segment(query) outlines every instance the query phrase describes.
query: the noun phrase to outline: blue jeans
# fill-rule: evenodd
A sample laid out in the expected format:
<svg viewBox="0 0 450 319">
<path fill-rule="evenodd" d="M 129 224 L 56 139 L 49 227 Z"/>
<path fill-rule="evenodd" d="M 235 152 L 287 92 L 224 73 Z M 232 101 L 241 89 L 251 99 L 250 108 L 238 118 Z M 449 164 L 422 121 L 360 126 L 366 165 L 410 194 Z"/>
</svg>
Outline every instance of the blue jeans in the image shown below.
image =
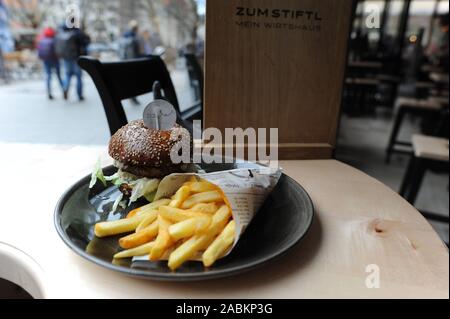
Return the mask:
<svg viewBox="0 0 450 319">
<path fill-rule="evenodd" d="M 65 74 L 64 91 L 68 92 L 69 89 L 72 76 L 75 76 L 77 80 L 77 93 L 79 98 L 82 98 L 83 96 L 82 72 L 79 66 L 78 65 L 76 60 L 68 60 L 64 59 Z"/>
<path fill-rule="evenodd" d="M 60 66 L 59 61 L 44 61 L 44 67 L 46 74 L 46 78 L 47 92 L 49 96 L 52 95 L 51 84 L 52 78 L 52 74 L 53 70 L 55 71 L 56 75 L 61 86 L 61 88 L 64 88 L 62 79 L 60 73 Z"/>
</svg>

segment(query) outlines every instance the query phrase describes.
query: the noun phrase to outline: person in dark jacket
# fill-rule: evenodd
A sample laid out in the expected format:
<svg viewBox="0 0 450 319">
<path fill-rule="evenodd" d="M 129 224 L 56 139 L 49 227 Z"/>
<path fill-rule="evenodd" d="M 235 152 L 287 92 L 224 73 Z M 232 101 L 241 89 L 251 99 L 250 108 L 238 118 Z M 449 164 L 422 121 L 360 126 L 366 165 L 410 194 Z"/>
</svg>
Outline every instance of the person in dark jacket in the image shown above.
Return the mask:
<svg viewBox="0 0 450 319">
<path fill-rule="evenodd" d="M 60 85 L 63 90 L 63 82 L 60 73 L 60 66 L 58 57 L 56 53 L 55 46 L 55 37 L 56 31 L 52 28 L 45 28 L 43 32 L 39 38 L 37 46 L 39 58 L 43 61 L 44 67 L 46 74 L 46 80 L 48 99 L 52 100 L 53 98 L 51 86 L 52 78 L 52 73 L 55 72 Z"/>
<path fill-rule="evenodd" d="M 78 66 L 77 61 L 80 56 L 87 54 L 87 47 L 90 42 L 90 38 L 81 30 L 77 28 L 70 28 L 63 26 L 56 38 L 56 52 L 64 61 L 65 74 L 64 89 L 64 97 L 67 101 L 72 76 L 75 76 L 77 80 L 77 94 L 80 101 L 84 100 L 83 92 L 82 73 L 81 68 Z"/>
<path fill-rule="evenodd" d="M 139 58 L 139 57 L 143 56 L 142 41 L 141 37 L 139 35 L 139 29 L 137 21 L 133 20 L 129 22 L 129 29 L 125 32 L 123 34 L 121 38 L 119 43 L 120 49 L 119 55 L 122 60 L 133 59 Z"/>
<path fill-rule="evenodd" d="M 7 74 L 4 62 L 3 54 L 1 45 L 0 47 L 0 79 L 5 79 L 3 80 L 7 81 Z"/>
<path fill-rule="evenodd" d="M 119 57 L 123 60 L 134 59 L 144 56 L 143 51 L 141 38 L 139 36 L 139 29 L 137 21 L 133 20 L 129 22 L 129 29 L 122 36 L 119 42 Z M 131 97 L 131 102 L 136 105 L 139 105 L 140 103 L 137 97 Z"/>
</svg>

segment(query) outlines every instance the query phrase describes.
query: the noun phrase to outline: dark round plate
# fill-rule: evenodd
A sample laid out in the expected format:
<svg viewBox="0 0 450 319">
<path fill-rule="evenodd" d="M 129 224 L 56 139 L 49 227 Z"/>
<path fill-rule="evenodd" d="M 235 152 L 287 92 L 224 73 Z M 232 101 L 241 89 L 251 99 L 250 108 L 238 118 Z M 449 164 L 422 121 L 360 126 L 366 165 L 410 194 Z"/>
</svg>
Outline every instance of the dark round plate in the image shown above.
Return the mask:
<svg viewBox="0 0 450 319">
<path fill-rule="evenodd" d="M 112 256 L 121 249 L 118 244 L 118 237 L 113 237 L 101 239 L 95 237 L 93 228 L 97 222 L 101 221 L 121 219 L 132 208 L 120 211 L 116 214 L 102 213 L 110 211 L 115 198 L 119 191 L 116 187 L 102 187 L 97 185 L 92 191 L 88 188 L 90 176 L 85 177 L 69 189 L 60 199 L 55 210 L 54 220 L 57 232 L 66 244 L 79 255 L 101 266 L 130 275 L 156 280 L 167 281 L 197 281 L 225 277 L 245 272 L 254 269 L 280 257 L 298 243 L 306 234 L 312 223 L 314 212 L 313 205 L 306 191 L 296 182 L 283 174 L 279 182 L 251 223 L 232 252 L 226 257 L 218 261 L 210 269 L 205 269 L 200 262 L 187 262 L 174 273 L 166 266 L 167 262 L 133 262 L 129 260 L 113 260 Z M 235 168 L 244 168 L 256 167 L 254 163 L 224 165 L 218 164 L 201 166 L 206 172 L 219 171 Z M 103 170 L 109 175 L 115 172 L 115 168 L 110 166 Z"/>
</svg>

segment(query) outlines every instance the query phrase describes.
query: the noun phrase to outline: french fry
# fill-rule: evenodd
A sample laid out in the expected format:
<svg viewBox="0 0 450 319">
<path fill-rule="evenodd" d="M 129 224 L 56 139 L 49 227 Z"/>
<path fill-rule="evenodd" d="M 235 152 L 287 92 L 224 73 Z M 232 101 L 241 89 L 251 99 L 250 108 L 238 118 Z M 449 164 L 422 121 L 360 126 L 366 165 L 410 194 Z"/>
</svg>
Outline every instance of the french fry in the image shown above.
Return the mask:
<svg viewBox="0 0 450 319">
<path fill-rule="evenodd" d="M 182 264 L 191 258 L 199 249 L 202 243 L 202 237 L 198 236 L 193 236 L 189 240 L 185 242 L 172 252 L 169 257 L 168 265 L 171 270 L 175 270 L 179 268 Z"/>
<path fill-rule="evenodd" d="M 201 203 L 193 206 L 190 210 L 190 211 L 203 213 L 208 214 L 213 214 L 217 211 L 219 207 L 218 207 L 217 203 Z"/>
<path fill-rule="evenodd" d="M 230 248 L 234 241 L 235 237 L 236 225 L 234 220 L 228 223 L 228 224 L 220 234 L 206 250 L 203 254 L 202 259 L 203 263 L 205 267 L 209 267 L 219 258 L 224 255 L 229 248 Z"/>
<path fill-rule="evenodd" d="M 231 216 L 231 212 L 227 205 L 222 205 L 219 209 L 214 215 L 212 219 L 211 223 L 206 233 L 201 235 L 195 235 L 185 242 L 172 252 L 169 258 L 168 265 L 170 269 L 175 270 L 197 253 L 199 251 L 208 247 L 213 241 L 216 235 L 222 231 Z"/>
<path fill-rule="evenodd" d="M 225 227 L 227 224 L 229 219 L 232 217 L 230 208 L 226 205 L 222 205 L 219 209 L 214 215 L 212 219 L 211 223 L 208 229 L 205 234 L 207 237 L 209 236 L 205 242 L 206 242 L 206 246 L 202 246 L 201 249 L 206 249 L 212 241 L 216 235 L 217 235 L 222 232 L 222 231 Z"/>
<path fill-rule="evenodd" d="M 148 255 L 151 251 L 154 246 L 154 242 L 150 242 L 141 246 L 131 249 L 122 251 L 114 255 L 113 259 L 118 259 L 129 258 L 137 256 L 141 256 Z"/>
<path fill-rule="evenodd" d="M 172 200 L 169 205 L 169 206 L 177 208 L 179 208 L 186 199 L 187 198 L 188 198 L 190 194 L 190 190 L 188 186 L 182 186 L 182 187 L 178 189 L 178 190 L 172 198 Z"/>
<path fill-rule="evenodd" d="M 136 229 L 136 232 L 139 232 L 143 230 L 148 226 L 155 222 L 155 219 L 156 221 L 158 215 L 158 211 L 156 210 L 151 210 L 148 214 L 142 221 L 138 226 Z"/>
<path fill-rule="evenodd" d="M 169 226 L 170 227 L 171 223 L 166 219 L 160 215 L 159 215 L 157 220 L 159 227 L 158 235 L 155 241 L 155 245 L 151 251 L 149 258 L 152 262 L 160 259 L 163 255 L 166 249 L 170 248 L 173 242 L 168 231 Z"/>
<path fill-rule="evenodd" d="M 203 217 L 191 218 L 170 226 L 169 231 L 170 236 L 176 241 L 181 240 L 179 239 L 187 238 L 204 231 L 207 229 L 211 222 L 211 218 L 207 216 Z"/>
<path fill-rule="evenodd" d="M 161 206 L 159 209 L 159 215 L 174 223 L 177 223 L 183 221 L 187 219 L 198 217 L 204 217 L 208 215 L 198 212 L 194 212 L 180 209 L 168 206 Z"/>
<path fill-rule="evenodd" d="M 155 210 L 161 206 L 166 205 L 167 205 L 172 201 L 169 199 L 161 199 L 148 204 L 131 211 L 127 216 L 127 218 L 130 218 L 144 213 L 153 210 Z"/>
<path fill-rule="evenodd" d="M 191 183 L 189 186 L 190 191 L 194 193 L 199 193 L 217 190 L 217 186 L 214 185 L 214 184 L 207 182 L 194 182 L 195 183 Z"/>
<path fill-rule="evenodd" d="M 200 193 L 193 195 L 186 199 L 181 206 L 182 209 L 187 209 L 191 208 L 197 204 L 202 203 L 220 202 L 223 201 L 223 197 L 219 191 L 215 190 L 216 191 L 212 191 Z"/>
<path fill-rule="evenodd" d="M 188 186 L 193 183 L 197 182 L 197 178 L 195 176 L 191 176 L 188 181 L 183 184 L 183 186 Z"/>
<path fill-rule="evenodd" d="M 131 218 L 136 216 L 141 209 L 141 207 L 134 209 L 127 214 L 126 218 Z"/>
<path fill-rule="evenodd" d="M 148 214 L 142 214 L 129 218 L 114 221 L 97 223 L 95 226 L 95 235 L 100 238 L 110 236 L 131 232 L 135 230 L 142 221 Z"/>
<path fill-rule="evenodd" d="M 124 249 L 129 249 L 137 247 L 149 242 L 155 238 L 158 234 L 159 228 L 157 219 L 152 224 L 141 231 L 129 235 L 120 239 L 119 242 L 120 247 Z"/>
</svg>

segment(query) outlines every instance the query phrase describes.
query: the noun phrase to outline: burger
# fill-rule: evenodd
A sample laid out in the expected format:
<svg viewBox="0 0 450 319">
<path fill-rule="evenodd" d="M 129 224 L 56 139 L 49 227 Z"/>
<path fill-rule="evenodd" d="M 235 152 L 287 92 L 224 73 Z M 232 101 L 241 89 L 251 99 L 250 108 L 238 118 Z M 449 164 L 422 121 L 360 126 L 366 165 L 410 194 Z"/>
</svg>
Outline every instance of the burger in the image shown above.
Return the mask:
<svg viewBox="0 0 450 319">
<path fill-rule="evenodd" d="M 180 150 L 190 146 L 191 140 L 189 132 L 184 128 L 177 124 L 169 130 L 157 130 L 146 127 L 143 120 L 137 120 L 131 122 L 120 129 L 113 135 L 109 143 L 109 154 L 114 160 L 113 165 L 119 170 L 113 176 L 104 176 L 101 167 L 100 162 L 97 163 L 91 178 L 90 188 L 94 187 L 97 181 L 101 181 L 106 187 L 107 181 L 119 187 L 121 194 L 115 203 L 113 210 L 116 210 L 119 204 L 124 200 L 128 200 L 129 205 L 142 197 L 146 198 L 148 201 L 152 201 L 160 180 L 171 173 L 185 172 L 188 167 L 185 163 L 176 164 L 172 162 L 171 157 L 172 150 Z"/>
</svg>

